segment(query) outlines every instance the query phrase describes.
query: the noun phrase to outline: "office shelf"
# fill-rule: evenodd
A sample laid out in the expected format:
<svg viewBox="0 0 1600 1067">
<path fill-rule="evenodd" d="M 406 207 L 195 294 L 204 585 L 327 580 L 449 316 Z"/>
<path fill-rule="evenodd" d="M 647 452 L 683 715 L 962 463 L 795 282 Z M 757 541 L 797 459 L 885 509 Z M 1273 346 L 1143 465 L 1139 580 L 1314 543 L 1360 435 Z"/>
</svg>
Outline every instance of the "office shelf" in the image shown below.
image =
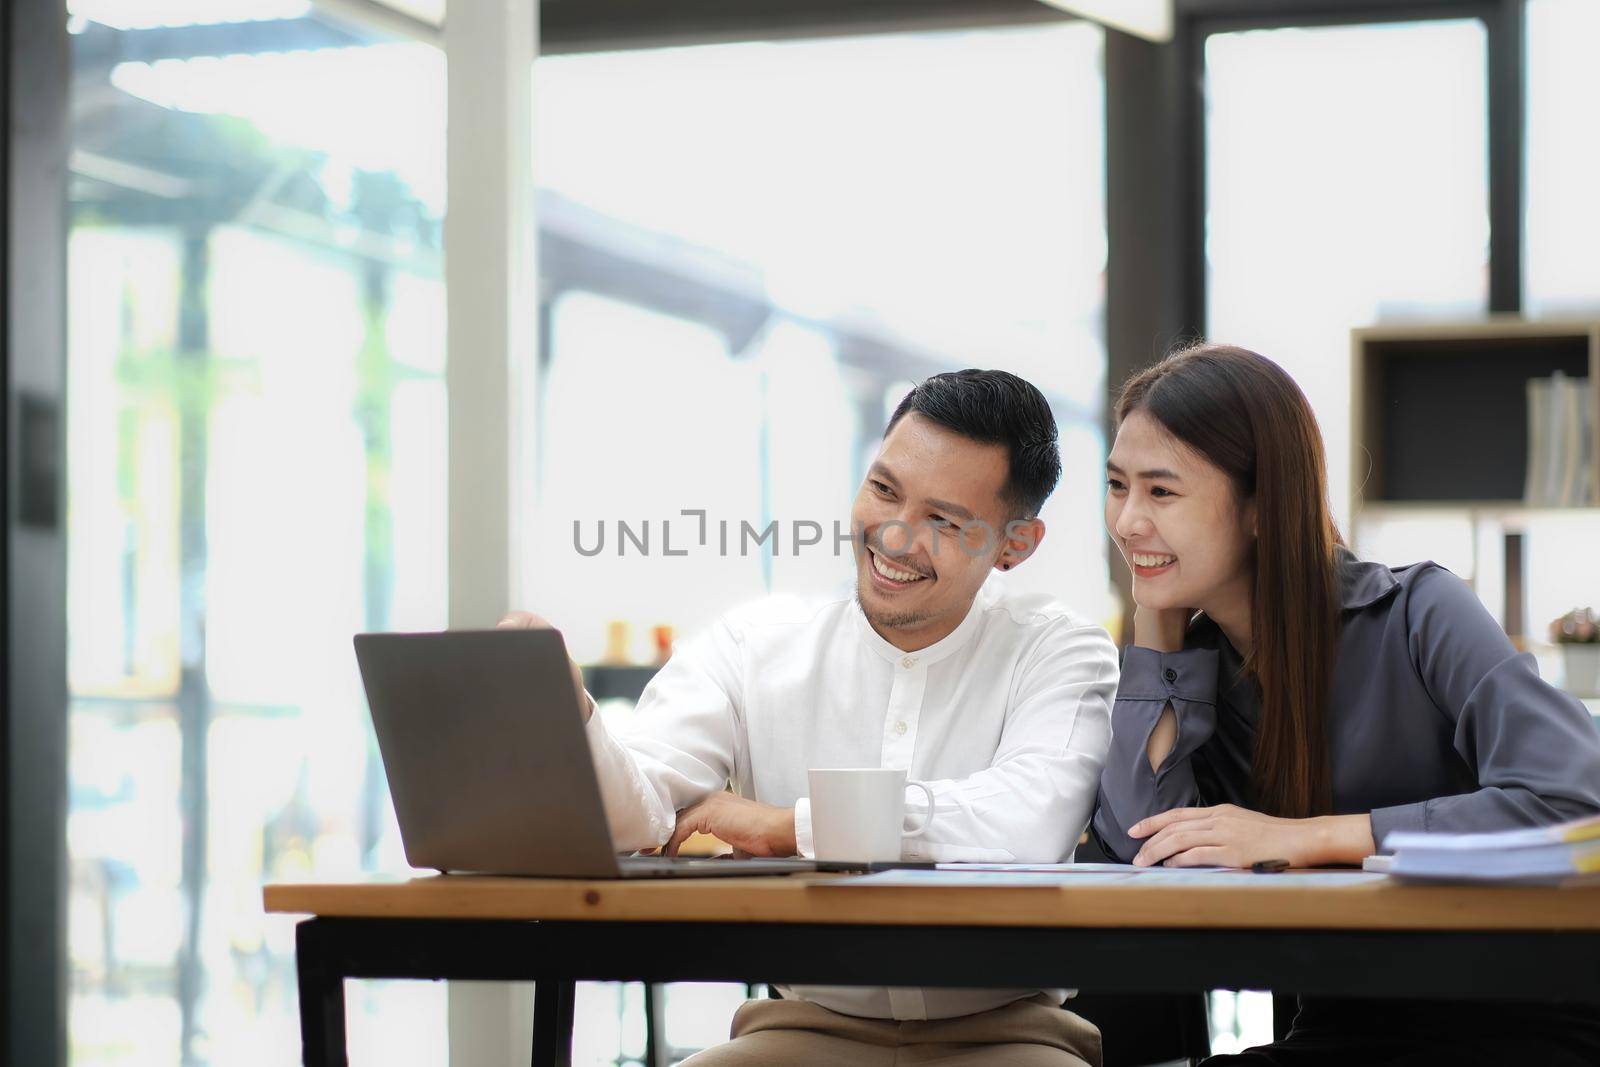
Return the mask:
<svg viewBox="0 0 1600 1067">
<path fill-rule="evenodd" d="M 1515 641 L 1542 632 L 1551 589 L 1548 568 L 1531 567 L 1530 553 L 1547 535 L 1572 541 L 1572 522 L 1585 532 L 1593 522 L 1600 543 L 1600 507 L 1530 507 L 1524 503 L 1529 434 L 1527 382 L 1559 372 L 1587 380 L 1590 409 L 1600 416 L 1600 320 L 1530 321 L 1512 316 L 1493 316 L 1475 322 L 1371 327 L 1352 331 L 1352 401 L 1350 535 L 1355 546 L 1383 540 L 1384 531 L 1415 522 L 1438 553 L 1446 553 Z M 1592 472 L 1591 497 L 1600 502 L 1600 471 Z M 1593 448 L 1600 457 L 1600 417 L 1596 417 Z M 1568 592 L 1583 601 L 1590 590 L 1578 587 Z M 1537 598 L 1528 582 L 1540 581 Z"/>
<path fill-rule="evenodd" d="M 1528 458 L 1527 381 L 1559 372 L 1588 380 L 1590 410 L 1600 414 L 1600 321 L 1537 322 L 1511 317 L 1492 317 L 1473 323 L 1374 327 L 1352 332 L 1352 516 L 1372 505 L 1401 504 L 1408 507 L 1482 505 L 1503 510 L 1521 505 Z M 1600 468 L 1598 464 L 1590 485 L 1593 498 L 1600 502 Z M 1593 447 L 1600 456 L 1600 418 L 1595 418 Z"/>
</svg>

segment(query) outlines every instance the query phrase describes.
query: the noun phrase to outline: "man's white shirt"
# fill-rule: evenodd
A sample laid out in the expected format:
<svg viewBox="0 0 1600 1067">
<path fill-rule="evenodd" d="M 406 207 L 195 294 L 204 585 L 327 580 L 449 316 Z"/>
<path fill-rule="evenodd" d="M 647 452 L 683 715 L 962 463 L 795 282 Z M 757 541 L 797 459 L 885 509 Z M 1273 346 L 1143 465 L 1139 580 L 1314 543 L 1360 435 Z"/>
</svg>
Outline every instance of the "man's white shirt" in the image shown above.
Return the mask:
<svg viewBox="0 0 1600 1067">
<path fill-rule="evenodd" d="M 795 836 L 802 855 L 813 855 L 807 770 L 816 767 L 895 767 L 933 788 L 934 817 L 926 835 L 904 841 L 904 858 L 936 861 L 1059 862 L 1069 858 L 1089 818 L 1110 739 L 1110 711 L 1119 674 L 1115 649 L 1106 632 L 1046 597 L 1009 591 L 1001 577 L 991 575 L 956 631 L 925 650 L 902 652 L 872 629 L 851 592 L 830 600 L 773 597 L 726 614 L 704 634 L 680 647 L 647 688 L 628 727 L 611 731 L 595 713 L 587 731 L 615 846 L 628 851 L 661 845 L 671 836 L 676 813 L 731 784 L 738 796 L 795 809 Z M 942 1018 L 988 1010 L 1038 991 L 804 986 L 786 992 L 849 1015 L 901 1019 Z M 908 788 L 907 812 L 919 822 L 927 804 L 921 790 Z"/>
</svg>

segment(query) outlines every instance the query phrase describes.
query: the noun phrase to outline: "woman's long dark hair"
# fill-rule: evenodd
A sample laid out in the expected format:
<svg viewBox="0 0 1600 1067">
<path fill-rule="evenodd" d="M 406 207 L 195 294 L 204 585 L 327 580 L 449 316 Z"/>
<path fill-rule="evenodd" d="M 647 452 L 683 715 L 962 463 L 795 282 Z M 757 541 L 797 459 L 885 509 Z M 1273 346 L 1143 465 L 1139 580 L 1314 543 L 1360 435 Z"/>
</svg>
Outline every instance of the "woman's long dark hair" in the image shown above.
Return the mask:
<svg viewBox="0 0 1600 1067">
<path fill-rule="evenodd" d="M 1257 522 L 1252 600 L 1252 649 L 1245 663 L 1262 690 L 1262 712 L 1253 760 L 1255 804 L 1266 812 L 1287 817 L 1309 817 L 1332 809 L 1325 722 L 1339 623 L 1336 546 L 1341 542 L 1327 503 L 1325 459 L 1320 431 L 1307 399 L 1289 375 L 1269 359 L 1239 347 L 1209 344 L 1178 352 L 1129 380 L 1117 405 L 1118 424 L 1135 410 L 1148 413 L 1162 428 L 1232 478 L 1240 502 L 1255 501 Z"/>
</svg>

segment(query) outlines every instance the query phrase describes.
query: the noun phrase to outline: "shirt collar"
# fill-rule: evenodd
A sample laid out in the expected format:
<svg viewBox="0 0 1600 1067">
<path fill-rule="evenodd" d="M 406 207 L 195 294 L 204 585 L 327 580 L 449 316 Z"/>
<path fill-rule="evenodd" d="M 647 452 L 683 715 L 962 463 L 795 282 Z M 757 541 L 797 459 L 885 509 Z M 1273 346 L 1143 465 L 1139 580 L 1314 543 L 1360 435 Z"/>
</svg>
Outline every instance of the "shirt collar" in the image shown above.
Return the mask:
<svg viewBox="0 0 1600 1067">
<path fill-rule="evenodd" d="M 939 641 L 925 648 L 912 652 L 901 650 L 883 637 L 873 628 L 863 612 L 858 598 L 852 593 L 851 609 L 860 634 L 865 644 L 884 660 L 902 666 L 927 666 L 951 655 L 968 643 L 977 629 L 984 611 L 998 596 L 997 579 L 990 575 L 980 588 L 966 615 L 956 629 Z"/>
<path fill-rule="evenodd" d="M 1380 601 L 1400 586 L 1391 569 L 1385 565 L 1360 560 L 1347 548 L 1341 545 L 1336 548 L 1336 558 L 1341 588 L 1341 608 L 1346 611 L 1360 610 Z"/>
</svg>

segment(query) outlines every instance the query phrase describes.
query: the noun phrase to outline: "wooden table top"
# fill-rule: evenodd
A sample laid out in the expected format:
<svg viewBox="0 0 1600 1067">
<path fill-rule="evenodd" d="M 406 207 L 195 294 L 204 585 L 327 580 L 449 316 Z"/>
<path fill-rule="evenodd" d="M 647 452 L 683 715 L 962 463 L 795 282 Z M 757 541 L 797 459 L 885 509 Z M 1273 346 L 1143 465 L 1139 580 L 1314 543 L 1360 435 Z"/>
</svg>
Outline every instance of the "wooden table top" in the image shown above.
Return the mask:
<svg viewBox="0 0 1600 1067">
<path fill-rule="evenodd" d="M 1163 884 L 1158 879 L 1010 886 L 837 887 L 820 884 L 838 876 L 802 875 L 784 877 L 595 881 L 444 875 L 335 884 L 274 884 L 263 889 L 266 911 L 331 917 L 668 922 L 758 922 L 899 925 L 1274 929 L 1600 931 L 1600 887 L 1557 888 L 1402 885 L 1385 880 L 1336 885 L 1316 871 L 1256 876 L 1261 884 Z"/>
</svg>

